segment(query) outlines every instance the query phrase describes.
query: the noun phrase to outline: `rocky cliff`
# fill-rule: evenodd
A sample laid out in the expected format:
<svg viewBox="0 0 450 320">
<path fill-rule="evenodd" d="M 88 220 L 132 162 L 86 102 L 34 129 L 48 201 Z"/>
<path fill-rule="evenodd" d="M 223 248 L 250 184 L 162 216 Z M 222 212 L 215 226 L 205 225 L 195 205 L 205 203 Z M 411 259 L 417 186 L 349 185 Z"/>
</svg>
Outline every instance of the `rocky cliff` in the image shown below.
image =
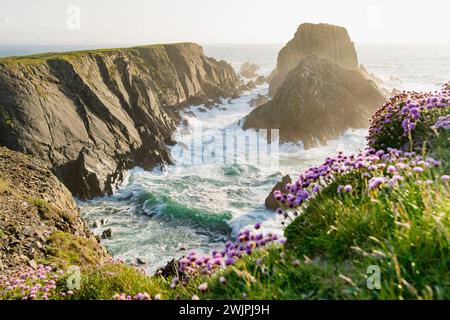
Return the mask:
<svg viewBox="0 0 450 320">
<path fill-rule="evenodd" d="M 6 148 L 0 147 L 0 273 L 4 270 L 21 265 L 29 265 L 33 267 L 45 260 L 54 263 L 68 264 L 75 263 L 80 265 L 89 263 L 95 265 L 106 261 L 110 258 L 88 229 L 80 216 L 76 205 L 71 194 L 65 187 L 50 171 L 43 162 L 27 155 L 12 151 Z M 70 257 L 78 256 L 78 261 L 74 261 L 67 255 L 69 251 L 76 254 Z"/>
<path fill-rule="evenodd" d="M 280 141 L 297 141 L 302 140 L 306 148 L 314 146 L 341 135 L 349 128 L 358 128 L 367 127 L 370 115 L 384 102 L 385 98 L 372 81 L 365 79 L 363 75 L 357 71 L 345 69 L 333 63 L 326 59 L 322 59 L 312 55 L 301 60 L 297 67 L 291 71 L 271 101 L 256 108 L 245 118 L 244 129 L 252 128 L 275 129 L 280 129 Z"/>
<path fill-rule="evenodd" d="M 204 55 L 201 47 L 192 43 L 183 43 L 129 48 L 39 55 L 29 57 L 0 59 L 0 144 L 11 149 L 31 154 L 44 161 L 76 197 L 91 198 L 105 193 L 110 194 L 123 179 L 124 171 L 135 166 L 149 168 L 171 161 L 167 145 L 175 126 L 177 108 L 193 103 L 209 103 L 213 98 L 238 96 L 238 78 L 230 65 L 223 61 L 217 61 Z"/>
<path fill-rule="evenodd" d="M 271 76 L 269 93 L 273 97 L 281 85 L 289 72 L 296 68 L 300 60 L 312 54 L 327 59 L 343 68 L 353 70 L 357 70 L 359 66 L 356 51 L 353 42 L 352 42 L 346 29 L 342 27 L 326 24 L 317 24 L 305 23 L 300 25 L 292 40 L 289 41 L 281 50 L 278 55 L 277 66 Z"/>
</svg>

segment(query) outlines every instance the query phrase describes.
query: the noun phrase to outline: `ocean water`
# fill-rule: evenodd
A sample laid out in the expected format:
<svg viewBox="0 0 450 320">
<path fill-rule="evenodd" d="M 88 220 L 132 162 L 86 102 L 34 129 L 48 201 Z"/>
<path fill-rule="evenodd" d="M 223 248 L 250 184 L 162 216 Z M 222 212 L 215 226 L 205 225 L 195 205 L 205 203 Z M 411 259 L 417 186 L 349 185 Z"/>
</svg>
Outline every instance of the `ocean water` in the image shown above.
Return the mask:
<svg viewBox="0 0 450 320">
<path fill-rule="evenodd" d="M 193 250 L 204 252 L 219 248 L 228 239 L 232 239 L 240 230 L 257 222 L 264 222 L 261 230 L 282 233 L 282 227 L 275 213 L 265 210 L 264 200 L 274 185 L 284 174 L 290 174 L 294 177 L 310 166 L 320 164 L 326 157 L 339 151 L 354 152 L 364 148 L 367 130 L 363 128 L 350 130 L 338 139 L 330 141 L 326 145 L 305 151 L 300 143 L 280 145 L 277 165 L 273 165 L 273 156 L 261 154 L 259 163 L 248 163 L 242 160 L 236 163 L 217 160 L 217 154 L 208 150 L 208 143 L 217 139 L 217 130 L 231 130 L 238 134 L 244 134 L 240 120 L 251 112 L 250 101 L 258 95 L 267 93 L 268 85 L 262 85 L 231 101 L 225 100 L 217 107 L 210 110 L 199 106 L 194 106 L 185 111 L 183 124 L 174 139 L 179 143 L 171 148 L 176 164 L 163 170 L 145 171 L 138 168 L 129 171 L 127 179 L 113 196 L 99 198 L 79 203 L 83 217 L 90 223 L 101 218 L 109 220 L 106 226 L 92 230 L 99 235 L 107 228 L 113 228 L 113 238 L 102 242 L 114 256 L 132 263 L 139 257 L 147 262 L 146 269 L 151 273 L 174 258 L 178 258 Z M 450 79 L 450 46 L 373 46 L 356 46 L 360 61 L 369 71 L 384 80 L 387 88 L 422 90 L 434 90 Z M 261 66 L 260 74 L 269 75 L 275 66 L 278 51 L 283 45 L 204 45 L 206 55 L 230 62 L 237 71 L 245 61 L 255 62 Z M 20 48 L 24 54 L 46 51 L 63 51 L 67 48 L 27 48 Z M 235 146 L 239 155 L 255 152 L 248 144 Z M 203 147 L 186 151 L 187 146 L 197 146 L 203 140 Z M 0 45 L 0 55 L 9 55 Z M 262 135 L 260 142 L 267 145 L 267 139 Z M 200 137 L 196 132 L 198 128 L 202 128 Z M 8 47 L 9 53 L 18 51 Z M 184 161 L 189 153 L 191 161 Z"/>
</svg>

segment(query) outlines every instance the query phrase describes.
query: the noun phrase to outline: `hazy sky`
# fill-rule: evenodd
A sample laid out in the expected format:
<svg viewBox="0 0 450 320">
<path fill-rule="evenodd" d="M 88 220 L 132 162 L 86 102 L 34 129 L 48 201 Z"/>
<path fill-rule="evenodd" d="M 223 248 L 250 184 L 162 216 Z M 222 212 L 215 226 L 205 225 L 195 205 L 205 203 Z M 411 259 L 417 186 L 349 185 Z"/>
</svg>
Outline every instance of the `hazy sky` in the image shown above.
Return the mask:
<svg viewBox="0 0 450 320">
<path fill-rule="evenodd" d="M 450 43 L 449 27 L 450 9 L 450 0 L 345 0 L 341 1 L 331 0 L 169 0 L 0 0 L 0 44 L 115 44 L 139 44 L 165 42 L 192 41 L 204 44 L 215 43 L 284 43 L 292 37 L 299 24 L 306 22 L 325 22 L 343 26 L 348 29 L 353 40 L 358 43 L 432 43 L 441 42 Z"/>
</svg>

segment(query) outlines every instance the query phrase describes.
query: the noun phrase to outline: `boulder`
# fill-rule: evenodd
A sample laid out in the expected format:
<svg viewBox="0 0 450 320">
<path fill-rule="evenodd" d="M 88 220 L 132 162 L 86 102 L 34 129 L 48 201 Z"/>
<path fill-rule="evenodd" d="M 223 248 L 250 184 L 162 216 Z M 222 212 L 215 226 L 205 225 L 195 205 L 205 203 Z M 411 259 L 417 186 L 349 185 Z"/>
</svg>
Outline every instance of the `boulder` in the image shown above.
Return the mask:
<svg viewBox="0 0 450 320">
<path fill-rule="evenodd" d="M 280 138 L 281 142 L 294 141 L 303 141 L 305 148 L 313 147 L 330 139 L 337 138 L 350 128 L 363 128 L 368 126 L 368 121 L 372 113 L 385 102 L 385 97 L 372 81 L 368 80 L 358 71 L 345 69 L 327 60 L 312 55 L 301 60 L 297 67 L 289 73 L 284 82 L 277 92 L 273 99 L 255 109 L 246 117 L 243 125 L 244 129 L 252 128 L 265 129 L 280 129 Z"/>
<path fill-rule="evenodd" d="M 251 99 L 250 104 L 251 107 L 257 107 L 266 103 L 270 100 L 270 97 L 267 95 L 258 94 L 255 98 Z"/>
<path fill-rule="evenodd" d="M 246 62 L 241 66 L 240 71 L 240 75 L 241 75 L 245 78 L 253 78 L 257 77 L 257 73 L 256 73 L 260 68 L 260 66 L 256 64 L 250 62 Z"/>
<path fill-rule="evenodd" d="M 266 77 L 261 75 L 262 76 L 258 76 L 255 80 L 255 84 L 258 85 L 263 85 L 266 81 L 267 83 L 267 79 Z"/>
<path fill-rule="evenodd" d="M 288 192 L 285 188 L 286 184 L 291 183 L 292 183 L 292 178 L 288 175 L 287 175 L 282 178 L 282 181 L 280 181 L 275 185 L 270 193 L 265 200 L 265 204 L 266 208 L 271 210 L 273 211 L 277 210 L 280 206 L 278 202 L 274 197 L 273 195 L 274 191 L 279 190 L 284 193 Z"/>
<path fill-rule="evenodd" d="M 256 85 L 254 81 L 252 80 L 251 80 L 247 82 L 242 84 L 241 85 L 239 88 L 241 91 L 245 91 L 252 90 L 256 88 Z"/>
<path fill-rule="evenodd" d="M 186 275 L 185 274 L 180 272 L 180 264 L 179 260 L 175 259 L 170 260 L 172 261 L 167 262 L 167 264 L 163 267 L 157 270 L 156 273 L 157 274 L 167 279 L 167 278 L 172 277 L 178 277 L 181 279 L 185 279 Z"/>
<path fill-rule="evenodd" d="M 111 228 L 109 228 L 105 230 L 102 233 L 101 238 L 104 239 L 111 239 L 113 234 L 113 232 Z"/>
<path fill-rule="evenodd" d="M 305 23 L 300 25 L 292 40 L 289 41 L 281 50 L 278 55 L 277 66 L 270 77 L 270 95 L 274 96 L 276 92 L 283 82 L 289 72 L 296 68 L 300 60 L 310 55 L 314 55 L 328 60 L 345 69 L 353 70 L 357 70 L 359 66 L 357 55 L 354 44 L 351 40 L 347 31 L 345 28 L 328 24 L 319 24 Z"/>
</svg>

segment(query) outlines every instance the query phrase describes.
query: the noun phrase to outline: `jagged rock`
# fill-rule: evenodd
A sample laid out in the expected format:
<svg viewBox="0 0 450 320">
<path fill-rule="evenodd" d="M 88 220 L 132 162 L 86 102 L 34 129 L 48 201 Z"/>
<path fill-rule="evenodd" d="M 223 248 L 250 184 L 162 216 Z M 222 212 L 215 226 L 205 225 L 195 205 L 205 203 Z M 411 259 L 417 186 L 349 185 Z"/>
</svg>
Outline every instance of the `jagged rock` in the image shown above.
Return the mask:
<svg viewBox="0 0 450 320">
<path fill-rule="evenodd" d="M 135 259 L 137 260 L 136 261 L 138 265 L 144 265 L 148 263 L 143 259 L 144 258 L 139 257 Z"/>
<path fill-rule="evenodd" d="M 0 148 L 0 256 L 8 259 L 2 259 L 5 268 L 12 269 L 26 264 L 31 266 L 44 257 L 52 256 L 52 251 L 47 250 L 48 238 L 56 234 L 62 234 L 72 236 L 76 241 L 89 239 L 92 234 L 80 216 L 77 206 L 72 196 L 65 186 L 46 168 L 45 163 L 30 156 L 1 147 Z M 96 243 L 93 247 L 95 253 L 89 258 L 97 264 L 105 261 L 111 257 L 102 251 L 102 247 Z M 9 193 L 1 192 L 8 189 Z"/>
<path fill-rule="evenodd" d="M 256 88 L 256 85 L 254 81 L 252 80 L 249 81 L 245 83 L 241 84 L 241 86 L 239 87 L 241 91 L 243 91 L 252 90 Z"/>
<path fill-rule="evenodd" d="M 240 74 L 245 78 L 253 78 L 257 77 L 257 73 L 256 73 L 260 68 L 260 66 L 256 64 L 250 62 L 246 62 L 241 66 L 240 70 Z"/>
<path fill-rule="evenodd" d="M 37 269 L 37 265 L 38 266 L 36 262 L 37 261 L 31 260 L 29 261 L 28 262 L 30 267 L 34 268 L 32 269 Z"/>
<path fill-rule="evenodd" d="M 278 55 L 277 64 L 276 68 L 270 77 L 270 95 L 274 96 L 277 91 L 290 71 L 294 70 L 302 59 L 312 54 L 322 58 L 327 59 L 343 68 L 353 70 L 357 70 L 359 66 L 358 60 L 354 44 L 351 40 L 346 29 L 342 27 L 326 24 L 317 24 L 305 23 L 300 25 L 292 40 L 289 41 L 281 50 Z"/>
<path fill-rule="evenodd" d="M 111 239 L 113 234 L 113 232 L 111 228 L 109 228 L 105 230 L 102 233 L 101 238 L 104 239 Z"/>
<path fill-rule="evenodd" d="M 258 94 L 257 96 L 250 101 L 250 106 L 253 107 L 257 107 L 266 103 L 270 100 L 270 97 L 266 95 Z"/>
<path fill-rule="evenodd" d="M 370 115 L 381 105 L 385 102 L 385 98 L 372 81 L 365 79 L 360 72 L 342 68 L 328 60 L 319 58 L 315 56 L 310 56 L 301 60 L 297 68 L 291 71 L 271 101 L 255 109 L 245 118 L 244 129 L 252 128 L 269 129 L 279 129 L 280 140 L 284 142 L 302 140 L 306 148 L 315 146 L 319 143 L 326 143 L 327 140 L 339 137 L 349 128 L 367 128 Z"/>
<path fill-rule="evenodd" d="M 41 55 L 28 57 L 0 59 L 0 144 L 14 150 L 31 154 L 44 161 L 76 197 L 84 199 L 111 193 L 123 180 L 125 171 L 137 165 L 149 170 L 155 166 L 171 162 L 170 151 L 165 142 L 171 138 L 179 117 L 175 111 L 186 105 L 205 103 L 223 97 L 237 97 L 239 80 L 232 67 L 225 62 L 206 57 L 201 46 L 191 43 L 180 43 L 98 51 Z"/>
<path fill-rule="evenodd" d="M 266 81 L 267 83 L 267 78 L 264 76 L 258 76 L 255 80 L 255 84 L 257 85 L 261 85 L 265 83 Z"/>
<path fill-rule="evenodd" d="M 184 277 L 184 276 L 179 270 L 180 266 L 180 262 L 175 259 L 170 260 L 165 266 L 159 269 L 155 272 L 165 278 L 174 277 L 179 277 L 180 279 Z"/>
<path fill-rule="evenodd" d="M 94 221 L 93 225 L 92 223 L 92 228 L 98 228 L 107 224 L 108 222 L 108 220 L 104 218 L 102 218 L 102 219 Z"/>
<path fill-rule="evenodd" d="M 265 200 L 265 204 L 266 208 L 271 210 L 273 211 L 277 210 L 280 206 L 278 202 L 273 196 L 274 191 L 279 190 L 284 193 L 288 192 L 285 188 L 286 184 L 291 183 L 292 183 L 292 179 L 288 174 L 281 179 L 283 180 L 279 182 L 275 185 L 270 193 Z"/>
</svg>

